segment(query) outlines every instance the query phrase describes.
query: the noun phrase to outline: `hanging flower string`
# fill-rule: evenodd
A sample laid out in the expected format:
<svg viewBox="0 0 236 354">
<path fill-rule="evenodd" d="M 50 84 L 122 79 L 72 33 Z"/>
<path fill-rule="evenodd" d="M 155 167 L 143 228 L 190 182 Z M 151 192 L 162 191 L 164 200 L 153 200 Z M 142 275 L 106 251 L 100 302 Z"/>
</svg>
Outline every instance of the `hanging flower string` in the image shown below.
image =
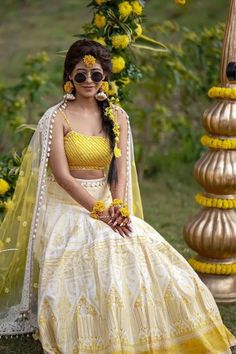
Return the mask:
<svg viewBox="0 0 236 354">
<path fill-rule="evenodd" d="M 114 107 L 112 103 L 113 100 L 110 100 L 109 102 L 109 106 L 105 109 L 105 113 L 113 122 L 113 132 L 115 136 L 115 137 L 114 156 L 117 158 L 121 156 L 121 151 L 118 147 L 119 138 L 120 132 L 120 128 L 114 113 Z"/>
</svg>

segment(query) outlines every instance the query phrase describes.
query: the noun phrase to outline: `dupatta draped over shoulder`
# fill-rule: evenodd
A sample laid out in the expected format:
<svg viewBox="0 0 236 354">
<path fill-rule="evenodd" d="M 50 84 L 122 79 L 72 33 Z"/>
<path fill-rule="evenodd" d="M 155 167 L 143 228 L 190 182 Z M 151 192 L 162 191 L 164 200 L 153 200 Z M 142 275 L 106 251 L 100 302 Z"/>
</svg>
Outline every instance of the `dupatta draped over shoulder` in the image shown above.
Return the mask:
<svg viewBox="0 0 236 354">
<path fill-rule="evenodd" d="M 57 104 L 49 108 L 40 119 L 36 130 L 32 136 L 24 155 L 20 169 L 18 178 L 12 201 L 12 206 L 7 212 L 0 226 L 0 336 L 21 335 L 34 332 L 38 329 L 37 318 L 37 293 L 39 273 L 39 265 L 34 252 L 35 248 L 43 234 L 43 226 L 47 201 L 48 181 L 50 177 L 50 172 L 48 166 L 48 158 L 49 160 L 53 125 L 57 115 L 57 109 L 65 102 L 62 101 Z M 127 171 L 125 200 L 131 214 L 143 219 L 143 214 L 142 205 L 134 156 L 134 152 L 132 134 L 128 115 L 123 111 L 127 119 L 128 132 L 126 158 L 126 170 Z"/>
</svg>

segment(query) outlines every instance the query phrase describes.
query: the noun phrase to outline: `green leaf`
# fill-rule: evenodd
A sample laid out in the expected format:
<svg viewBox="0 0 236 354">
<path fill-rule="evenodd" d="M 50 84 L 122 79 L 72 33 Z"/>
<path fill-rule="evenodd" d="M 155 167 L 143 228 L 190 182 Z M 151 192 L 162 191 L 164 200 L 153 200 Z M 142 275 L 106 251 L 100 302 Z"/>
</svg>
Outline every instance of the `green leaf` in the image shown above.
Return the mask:
<svg viewBox="0 0 236 354">
<path fill-rule="evenodd" d="M 26 129 L 29 129 L 35 131 L 37 129 L 37 125 L 35 124 L 22 124 L 16 128 L 15 132 L 18 133 Z"/>
<path fill-rule="evenodd" d="M 149 37 L 142 35 L 136 39 L 135 43 L 130 44 L 134 47 L 151 50 L 153 51 L 162 52 L 168 52 L 169 50 L 164 44 L 153 39 Z"/>
</svg>

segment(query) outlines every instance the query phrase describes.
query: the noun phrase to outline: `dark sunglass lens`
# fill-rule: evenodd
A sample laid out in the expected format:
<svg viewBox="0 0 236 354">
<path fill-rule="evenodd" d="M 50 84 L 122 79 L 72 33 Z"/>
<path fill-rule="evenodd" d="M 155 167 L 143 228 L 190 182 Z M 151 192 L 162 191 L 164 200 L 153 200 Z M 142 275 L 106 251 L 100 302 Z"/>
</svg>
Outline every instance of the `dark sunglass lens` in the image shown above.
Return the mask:
<svg viewBox="0 0 236 354">
<path fill-rule="evenodd" d="M 103 77 L 102 73 L 98 71 L 94 71 L 91 76 L 92 80 L 95 82 L 99 82 L 101 81 Z"/>
<path fill-rule="evenodd" d="M 82 73 L 79 73 L 75 75 L 74 80 L 79 83 L 81 83 L 85 81 L 86 79 L 86 75 Z"/>
</svg>

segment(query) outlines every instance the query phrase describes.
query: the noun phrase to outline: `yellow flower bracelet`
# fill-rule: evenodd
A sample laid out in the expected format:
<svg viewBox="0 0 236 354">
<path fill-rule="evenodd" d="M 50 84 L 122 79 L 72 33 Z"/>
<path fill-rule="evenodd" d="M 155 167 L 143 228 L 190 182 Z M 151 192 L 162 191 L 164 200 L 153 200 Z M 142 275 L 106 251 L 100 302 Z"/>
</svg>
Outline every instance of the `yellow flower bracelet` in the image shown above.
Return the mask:
<svg viewBox="0 0 236 354">
<path fill-rule="evenodd" d="M 96 219 L 100 218 L 99 217 L 99 214 L 103 212 L 104 211 L 106 207 L 104 201 L 100 200 L 94 203 L 92 211 L 90 212 L 90 216 Z"/>
<path fill-rule="evenodd" d="M 128 208 L 128 205 L 126 204 L 121 208 L 119 210 L 120 212 L 123 217 L 129 217 L 130 215 Z"/>
<path fill-rule="evenodd" d="M 123 206 L 123 201 L 121 199 L 117 198 L 113 199 L 110 205 L 113 206 Z"/>
</svg>

